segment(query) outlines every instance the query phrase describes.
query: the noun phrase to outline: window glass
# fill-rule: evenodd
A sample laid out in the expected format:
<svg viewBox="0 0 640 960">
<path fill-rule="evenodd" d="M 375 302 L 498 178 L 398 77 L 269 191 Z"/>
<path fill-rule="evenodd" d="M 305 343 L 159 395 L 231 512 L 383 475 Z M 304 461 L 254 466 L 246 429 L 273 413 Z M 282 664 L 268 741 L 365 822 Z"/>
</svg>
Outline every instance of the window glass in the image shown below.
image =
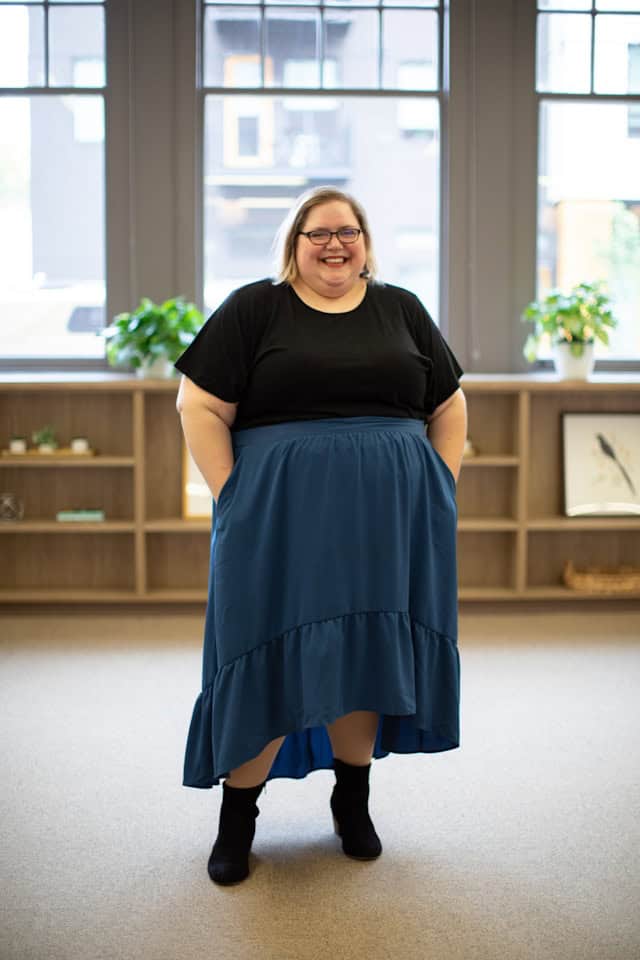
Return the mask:
<svg viewBox="0 0 640 960">
<path fill-rule="evenodd" d="M 537 90 L 546 92 L 585 93 L 590 92 L 591 34 L 591 16 L 554 14 L 539 14 L 537 26 L 537 49 L 536 54 Z"/>
<path fill-rule="evenodd" d="M 101 87 L 105 85 L 104 62 L 104 12 L 102 7 L 87 7 L 70 6 L 50 10 L 49 17 L 50 85 L 59 86 L 84 86 Z M 76 65 L 80 62 L 84 65 L 79 72 Z M 87 68 L 89 63 L 93 63 L 93 69 Z"/>
<path fill-rule="evenodd" d="M 1 97 L 0 102 L 0 355 L 7 357 L 104 357 L 104 341 L 95 334 L 105 323 L 104 170 L 104 103 L 101 96 L 77 96 Z"/>
<path fill-rule="evenodd" d="M 567 290 L 579 283 L 606 280 L 620 326 L 611 333 L 610 350 L 596 342 L 596 356 L 620 359 L 640 356 L 640 205 L 638 170 L 640 166 L 640 129 L 633 136 L 629 129 L 627 105 L 612 103 L 575 103 L 555 101 L 541 103 L 538 208 L 538 251 L 537 278 L 538 296 L 544 296 L 552 286 Z M 589 132 L 587 149 L 583 149 L 585 130 Z"/>
<path fill-rule="evenodd" d="M 260 7 L 207 7 L 204 18 L 204 83 L 209 86 L 252 87 L 261 85 L 259 51 L 260 53 Z"/>
<path fill-rule="evenodd" d="M 324 20 L 324 43 L 325 57 L 333 58 L 338 66 L 332 82 L 325 73 L 323 87 L 349 87 L 374 88 L 378 86 L 379 38 L 379 13 L 374 10 L 335 11 L 327 11 Z"/>
<path fill-rule="evenodd" d="M 4 8 L 0 6 L 0 87 L 14 87 L 41 86 L 45 83 L 44 28 L 44 12 L 42 8 L 29 8 L 25 6 L 12 6 Z"/>
<path fill-rule="evenodd" d="M 595 69 L 594 88 L 596 93 L 609 93 L 636 94 L 640 93 L 640 69 L 638 57 L 640 50 L 640 16 L 597 16 L 595 24 Z"/>
<path fill-rule="evenodd" d="M 409 11 L 391 10 L 383 12 L 383 87 L 393 89 L 401 89 L 400 64 L 410 60 L 417 65 L 423 65 L 425 69 L 422 75 L 424 85 L 421 89 L 437 90 L 438 80 L 437 66 L 438 60 L 438 15 L 430 11 Z"/>
<path fill-rule="evenodd" d="M 205 101 L 204 202 L 204 301 L 210 311 L 235 287 L 273 274 L 272 243 L 277 228 L 297 196 L 314 184 L 331 183 L 359 197 L 369 216 L 382 279 L 407 287 L 419 295 L 436 320 L 438 316 L 440 147 L 438 101 L 430 98 L 355 96 L 282 96 L 264 97 L 208 95 Z M 389 177 L 390 169 L 402 169 L 403 177 Z M 246 157 L 242 152 L 244 142 L 254 152 Z M 243 133 L 243 118 L 254 117 Z"/>
</svg>

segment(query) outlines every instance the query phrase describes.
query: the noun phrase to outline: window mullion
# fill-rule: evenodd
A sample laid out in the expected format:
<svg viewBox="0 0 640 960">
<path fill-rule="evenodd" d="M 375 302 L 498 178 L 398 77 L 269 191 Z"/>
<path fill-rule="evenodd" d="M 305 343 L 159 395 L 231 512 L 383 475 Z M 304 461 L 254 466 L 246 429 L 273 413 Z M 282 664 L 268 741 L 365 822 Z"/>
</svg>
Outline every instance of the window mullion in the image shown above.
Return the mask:
<svg viewBox="0 0 640 960">
<path fill-rule="evenodd" d="M 260 7 L 260 85 L 263 89 L 265 86 L 265 72 L 266 50 L 266 10 L 264 0 L 261 0 Z"/>
<path fill-rule="evenodd" d="M 378 89 L 382 89 L 383 85 L 383 19 L 382 0 L 378 0 L 378 62 L 377 66 L 378 74 Z"/>
</svg>

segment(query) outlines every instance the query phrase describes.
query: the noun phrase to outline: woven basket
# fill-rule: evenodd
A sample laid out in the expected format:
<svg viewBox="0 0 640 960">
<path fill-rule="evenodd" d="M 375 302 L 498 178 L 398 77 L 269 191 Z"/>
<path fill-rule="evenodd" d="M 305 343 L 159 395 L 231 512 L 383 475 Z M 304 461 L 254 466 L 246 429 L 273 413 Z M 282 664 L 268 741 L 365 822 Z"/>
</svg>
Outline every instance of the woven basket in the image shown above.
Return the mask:
<svg viewBox="0 0 640 960">
<path fill-rule="evenodd" d="M 613 594 L 640 592 L 640 567 L 621 566 L 615 569 L 610 569 L 594 567 L 581 570 L 576 570 L 572 562 L 568 560 L 563 569 L 563 582 L 572 589 L 586 593 Z"/>
</svg>

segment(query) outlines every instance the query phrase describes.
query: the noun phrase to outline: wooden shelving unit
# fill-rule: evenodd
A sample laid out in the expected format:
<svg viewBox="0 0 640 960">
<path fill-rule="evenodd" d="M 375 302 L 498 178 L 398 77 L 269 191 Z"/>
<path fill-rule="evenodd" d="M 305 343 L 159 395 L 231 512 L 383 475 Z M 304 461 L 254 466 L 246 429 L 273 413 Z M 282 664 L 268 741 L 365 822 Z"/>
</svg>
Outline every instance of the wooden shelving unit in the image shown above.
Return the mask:
<svg viewBox="0 0 640 960">
<path fill-rule="evenodd" d="M 17 375 L 0 377 L 0 446 L 6 447 L 11 433 L 26 434 L 46 423 L 54 423 L 63 446 L 75 435 L 88 435 L 97 456 L 87 458 L 0 459 L 0 492 L 14 492 L 25 504 L 24 520 L 0 523 L 0 603 L 90 602 L 119 603 L 189 603 L 206 601 L 210 538 L 209 522 L 181 519 L 182 436 L 175 404 L 178 381 L 143 381 L 115 374 L 74 376 L 62 374 L 31 378 Z M 561 585 L 563 563 L 572 558 L 577 565 L 640 565 L 640 517 L 566 518 L 563 512 L 561 413 L 595 411 L 640 412 L 640 376 L 596 376 L 589 383 L 561 382 L 551 375 L 508 376 L 466 375 L 462 382 L 469 408 L 469 434 L 479 455 L 464 462 L 458 488 L 458 558 L 460 599 L 475 601 L 593 599 Z M 77 506 L 102 508 L 107 516 L 104 523 L 58 523 L 55 512 Z"/>
</svg>

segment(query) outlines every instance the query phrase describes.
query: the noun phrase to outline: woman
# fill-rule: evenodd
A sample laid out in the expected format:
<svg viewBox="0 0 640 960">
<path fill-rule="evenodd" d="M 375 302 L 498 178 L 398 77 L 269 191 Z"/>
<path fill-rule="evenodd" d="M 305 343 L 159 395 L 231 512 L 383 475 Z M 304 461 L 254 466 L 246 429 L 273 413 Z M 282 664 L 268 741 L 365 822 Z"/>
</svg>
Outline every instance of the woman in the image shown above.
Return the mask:
<svg viewBox="0 0 640 960">
<path fill-rule="evenodd" d="M 302 778 L 315 769 L 334 769 L 337 780 L 329 802 L 344 853 L 358 859 L 375 859 L 383 849 L 368 812 L 371 756 L 442 751 L 458 747 L 459 672 L 455 548 L 456 509 L 455 490 L 466 433 L 466 403 L 457 381 L 463 372 L 420 301 L 405 289 L 377 282 L 371 237 L 365 213 L 354 197 L 324 186 L 300 196 L 279 232 L 279 276 L 240 287 L 214 312 L 175 366 L 183 373 L 177 405 L 188 446 L 214 497 L 208 602 L 205 626 L 202 691 L 195 705 L 186 748 L 183 785 L 208 789 L 225 777 L 218 833 L 207 867 L 212 881 L 225 884 L 244 880 L 258 812 L 256 801 L 268 778 Z"/>
</svg>

